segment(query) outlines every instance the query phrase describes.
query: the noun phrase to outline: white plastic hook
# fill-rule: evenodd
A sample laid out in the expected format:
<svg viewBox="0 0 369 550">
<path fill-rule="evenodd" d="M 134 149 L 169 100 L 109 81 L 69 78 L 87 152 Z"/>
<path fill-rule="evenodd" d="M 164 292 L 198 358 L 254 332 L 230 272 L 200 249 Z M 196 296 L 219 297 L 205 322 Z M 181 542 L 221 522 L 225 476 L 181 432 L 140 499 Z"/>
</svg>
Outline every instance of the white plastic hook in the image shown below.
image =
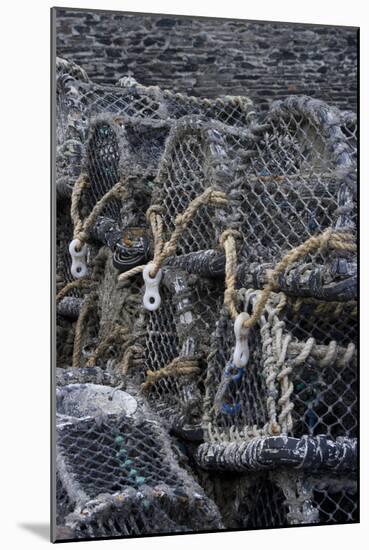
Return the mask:
<svg viewBox="0 0 369 550">
<path fill-rule="evenodd" d="M 242 311 L 237 317 L 234 324 L 234 331 L 236 342 L 234 351 L 233 356 L 233 362 L 236 367 L 239 368 L 245 367 L 247 365 L 249 358 L 249 352 L 248 339 L 249 329 L 243 327 L 243 323 L 249 319 L 248 313 Z"/>
<path fill-rule="evenodd" d="M 154 265 L 152 262 L 147 264 L 143 270 L 143 277 L 145 284 L 145 292 L 143 300 L 143 304 L 146 309 L 150 311 L 154 311 L 158 309 L 161 303 L 161 298 L 159 292 L 159 285 L 162 278 L 162 271 L 163 270 L 159 269 L 155 277 L 151 277 L 150 272 L 154 267 Z"/>
<path fill-rule="evenodd" d="M 69 248 L 69 252 L 72 258 L 71 273 L 74 278 L 81 278 L 87 275 L 87 266 L 86 262 L 87 250 L 87 245 L 85 244 L 82 245 L 81 241 L 79 239 L 75 239 L 70 242 Z"/>
</svg>

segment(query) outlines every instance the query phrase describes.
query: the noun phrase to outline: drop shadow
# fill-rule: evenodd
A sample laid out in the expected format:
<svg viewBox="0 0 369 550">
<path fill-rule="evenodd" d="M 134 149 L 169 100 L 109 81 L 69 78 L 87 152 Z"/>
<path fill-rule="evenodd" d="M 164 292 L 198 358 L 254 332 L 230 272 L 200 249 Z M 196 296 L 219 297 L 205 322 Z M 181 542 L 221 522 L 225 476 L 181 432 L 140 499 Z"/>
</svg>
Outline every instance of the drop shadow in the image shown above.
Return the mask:
<svg viewBox="0 0 369 550">
<path fill-rule="evenodd" d="M 50 539 L 50 527 L 48 523 L 22 523 L 18 524 L 18 526 L 23 529 L 33 533 L 33 534 L 37 535 L 41 539 L 49 541 Z"/>
</svg>

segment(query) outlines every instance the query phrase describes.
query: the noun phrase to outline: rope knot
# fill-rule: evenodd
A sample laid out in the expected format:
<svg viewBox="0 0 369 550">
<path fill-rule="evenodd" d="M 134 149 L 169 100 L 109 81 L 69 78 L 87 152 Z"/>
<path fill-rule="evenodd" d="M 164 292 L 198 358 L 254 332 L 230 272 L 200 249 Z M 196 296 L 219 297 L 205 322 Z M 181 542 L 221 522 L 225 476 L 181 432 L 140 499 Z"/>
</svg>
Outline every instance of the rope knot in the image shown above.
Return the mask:
<svg viewBox="0 0 369 550">
<path fill-rule="evenodd" d="M 229 237 L 233 237 L 234 240 L 238 240 L 242 238 L 242 235 L 240 231 L 233 229 L 226 229 L 221 235 L 219 239 L 220 244 L 224 249 L 225 245 L 225 244 Z"/>
<path fill-rule="evenodd" d="M 151 205 L 146 212 L 146 218 L 149 223 L 150 223 L 151 219 L 151 217 L 153 214 L 160 215 L 162 214 L 164 210 L 162 206 L 160 205 Z"/>
<path fill-rule="evenodd" d="M 80 241 L 76 246 L 76 251 L 78 252 L 82 249 L 84 242 L 85 244 L 88 238 L 88 234 L 82 228 L 80 231 L 76 232 L 75 237 L 76 240 Z"/>
</svg>

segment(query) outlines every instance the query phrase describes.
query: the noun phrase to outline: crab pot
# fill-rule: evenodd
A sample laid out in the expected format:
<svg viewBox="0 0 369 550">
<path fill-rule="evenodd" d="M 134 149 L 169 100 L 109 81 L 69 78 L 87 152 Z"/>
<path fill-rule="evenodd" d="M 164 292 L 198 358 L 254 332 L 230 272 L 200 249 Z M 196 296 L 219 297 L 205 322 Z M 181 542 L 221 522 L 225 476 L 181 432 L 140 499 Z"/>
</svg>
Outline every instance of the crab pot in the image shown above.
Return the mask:
<svg viewBox="0 0 369 550">
<path fill-rule="evenodd" d="M 209 122 L 200 117 L 183 117 L 173 124 L 168 137 L 156 180 L 156 187 L 153 194 L 153 204 L 158 205 L 162 208 L 162 217 L 164 234 L 168 237 L 173 233 L 177 216 L 183 214 L 191 202 L 210 187 L 222 191 L 226 191 L 228 183 L 233 174 L 228 165 L 227 152 L 227 145 L 223 138 L 222 133 Z M 186 229 L 177 242 L 176 253 L 177 257 L 210 249 L 218 248 L 219 237 L 225 226 L 227 205 L 215 205 L 210 203 L 199 207 Z"/>
<path fill-rule="evenodd" d="M 291 396 L 291 404 L 293 404 L 291 434 L 295 436 L 324 434 L 333 439 L 340 437 L 357 437 L 357 395 L 358 391 L 357 370 L 357 302 L 350 302 L 325 304 L 321 302 L 302 304 L 297 308 L 294 303 L 287 307 L 281 319 L 284 323 L 282 338 L 290 334 L 292 338 L 286 358 L 286 364 L 291 363 L 292 370 L 289 376 L 293 389 Z M 306 359 L 301 361 L 297 354 L 306 354 Z M 275 328 L 277 320 L 272 323 Z"/>
<path fill-rule="evenodd" d="M 200 448 L 198 456 L 201 464 L 206 465 L 206 457 L 231 470 L 265 467 L 263 455 L 254 454 L 256 446 L 246 449 L 242 446 L 254 440 L 263 442 L 265 438 L 280 436 L 277 447 L 282 451 L 299 444 L 300 438 L 308 438 L 305 444 L 318 445 L 312 453 L 321 452 L 320 445 L 314 438 L 325 436 L 334 451 L 345 453 L 346 442 L 350 448 L 354 445 L 349 465 L 345 464 L 344 468 L 354 468 L 356 459 L 357 412 L 356 321 L 356 303 L 287 302 L 281 313 L 277 311 L 280 295 L 275 294 L 269 301 L 259 323 L 250 329 L 249 338 L 250 358 L 243 372 L 236 371 L 230 376 L 227 366 L 230 362 L 234 345 L 233 324 L 224 310 L 212 338 L 212 351 L 209 356 L 203 419 L 206 441 L 219 447 Z M 250 304 L 256 304 L 259 292 L 249 291 L 246 295 Z M 274 448 L 275 466 L 282 464 L 285 459 Z M 233 451 L 227 454 L 227 443 L 235 443 Z M 343 437 L 345 447 L 339 451 Z M 305 446 L 301 441 L 300 454 Z"/>
<path fill-rule="evenodd" d="M 358 509 L 358 493 L 357 482 L 355 478 L 329 477 L 320 476 L 322 477 L 309 479 L 306 481 L 312 486 L 313 496 L 313 504 L 319 512 L 319 523 L 323 524 L 346 523 L 355 523 L 359 520 Z"/>
<path fill-rule="evenodd" d="M 136 146 L 143 133 L 152 134 L 151 151 L 146 148 L 141 148 L 141 161 L 151 162 L 166 130 L 175 120 L 187 115 L 201 116 L 231 126 L 243 126 L 247 121 L 253 104 L 248 98 L 228 97 L 212 100 L 190 97 L 153 87 L 144 87 L 131 78 L 124 78 L 119 81 L 119 86 L 102 86 L 90 81 L 85 72 L 73 63 L 58 59 L 57 68 L 57 106 L 58 126 L 57 183 L 58 197 L 69 196 L 74 183 L 81 171 L 89 123 L 93 118 L 102 114 L 116 118 L 127 126 L 132 146 Z M 130 165 L 131 172 L 134 165 Z"/>
<path fill-rule="evenodd" d="M 85 72 L 73 63 L 58 58 L 56 66 L 57 71 L 56 80 L 56 117 L 58 122 L 56 130 L 56 184 L 57 198 L 63 200 L 70 197 L 74 183 L 78 177 L 81 171 L 83 155 L 83 144 L 86 138 L 86 124 L 87 120 L 84 114 L 85 109 L 81 99 L 80 95 L 74 85 L 75 82 L 87 82 L 88 78 Z"/>
<path fill-rule="evenodd" d="M 267 397 L 268 391 L 262 372 L 263 354 L 261 330 L 259 326 L 254 327 L 249 331 L 248 343 L 250 355 L 246 368 L 242 370 L 232 369 L 232 358 L 235 345 L 234 324 L 230 318 L 227 310 L 223 307 L 219 310 L 217 323 L 210 340 L 210 348 L 207 360 L 207 369 L 205 381 L 204 411 L 203 416 L 204 440 L 210 442 L 230 442 L 241 436 L 246 441 L 250 435 L 256 436 L 261 434 L 268 421 Z"/>
<path fill-rule="evenodd" d="M 86 293 L 84 297 L 74 296 L 73 290 L 70 297 L 66 297 L 58 303 L 57 307 L 56 324 L 57 343 L 56 352 L 56 359 L 58 368 L 69 368 L 72 366 L 75 341 L 77 320 L 84 303 L 86 299 L 90 301 L 90 307 L 83 331 L 81 337 L 81 351 L 79 367 L 84 367 L 91 354 L 95 348 L 98 338 L 100 320 L 96 301 L 93 296 L 89 296 L 90 293 Z M 81 293 L 78 291 L 74 294 Z"/>
<path fill-rule="evenodd" d="M 171 373 L 160 375 L 148 386 L 142 386 L 151 407 L 158 413 L 166 426 L 185 438 L 199 440 L 202 436 L 201 424 L 202 404 L 204 393 L 205 361 L 208 350 L 208 335 L 213 329 L 222 297 L 222 288 L 217 281 L 207 281 L 167 267 L 163 269 L 163 277 L 159 289 L 161 300 L 160 306 L 154 311 L 147 310 L 142 306 L 141 313 L 133 330 L 134 344 L 142 350 L 138 368 L 129 368 L 126 378 L 139 387 L 149 379 L 148 371 L 154 374 L 167 367 L 178 358 L 184 361 L 197 361 L 197 371 L 190 373 Z M 145 292 L 143 288 L 141 304 Z"/>
<path fill-rule="evenodd" d="M 64 106 L 72 105 L 71 98 L 75 99 L 74 104 L 79 105 L 84 115 L 88 117 L 104 112 L 122 116 L 126 118 L 150 120 L 154 121 L 163 120 L 175 120 L 187 115 L 201 115 L 207 118 L 219 121 L 230 126 L 243 126 L 247 121 L 247 116 L 252 108 L 252 102 L 246 97 L 241 98 L 229 96 L 212 100 L 192 97 L 174 93 L 168 90 L 162 90 L 154 86 L 146 87 L 138 83 L 132 77 L 125 77 L 119 80 L 118 86 L 100 85 L 89 80 L 87 75 L 75 71 L 75 64 L 64 61 L 59 64 L 58 95 L 60 108 Z"/>
<path fill-rule="evenodd" d="M 250 529 L 265 528 L 265 526 L 278 528 L 288 526 L 288 508 L 283 490 L 272 480 L 267 477 L 258 479 L 256 483 L 251 487 L 250 492 L 246 501 L 246 514 L 244 520 L 244 524 L 243 528 Z"/>
<path fill-rule="evenodd" d="M 266 130 L 255 137 L 238 168 L 231 188 L 239 192 L 237 213 L 242 213 L 239 220 L 244 239 L 242 254 L 248 261 L 261 263 L 270 261 L 275 263 L 289 250 L 299 245 L 312 235 L 322 233 L 326 228 L 355 232 L 356 192 L 356 180 L 355 145 L 353 134 L 348 135 L 343 126 L 340 112 L 319 101 L 304 97 L 292 97 L 273 103 L 265 120 Z"/>
<path fill-rule="evenodd" d="M 261 527 L 265 525 L 275 525 L 275 517 L 282 521 L 282 525 L 297 525 L 349 523 L 358 521 L 357 500 L 357 482 L 351 475 L 344 476 L 340 475 L 323 473 L 316 475 L 311 475 L 299 472 L 292 472 L 286 468 L 279 471 L 270 473 L 260 484 L 269 486 L 269 502 L 267 506 L 262 506 L 266 495 L 260 495 L 260 504 L 255 506 L 253 520 Z M 270 495 L 274 493 L 274 503 L 278 506 L 275 500 L 277 495 L 279 499 L 279 506 L 281 518 L 276 510 L 269 519 L 268 514 L 271 500 Z"/>
<path fill-rule="evenodd" d="M 213 497 L 220 510 L 227 529 L 255 529 L 269 527 L 284 527 L 290 525 L 304 525 L 349 523 L 358 521 L 357 481 L 351 472 L 345 472 L 325 471 L 317 473 L 311 473 L 298 470 L 293 471 L 289 467 L 283 466 L 278 469 L 248 473 L 223 472 L 221 476 L 215 472 L 206 472 L 206 479 L 199 473 L 202 485 L 211 487 Z"/>
<path fill-rule="evenodd" d="M 266 473 L 253 472 L 252 474 L 223 472 L 220 476 L 217 472 L 205 471 L 198 469 L 197 474 L 201 484 L 207 491 L 211 492 L 212 497 L 219 509 L 226 529 L 253 529 L 269 527 L 281 527 L 288 524 L 287 516 L 288 508 L 285 504 L 285 496 L 281 487 Z"/>
<path fill-rule="evenodd" d="M 159 426 L 157 419 L 146 410 L 144 404 L 122 390 L 92 384 L 71 384 L 58 389 L 57 396 L 57 478 L 58 518 L 61 524 L 72 530 L 76 537 L 119 535 L 137 535 L 158 532 L 222 528 L 217 508 L 205 496 L 202 490 L 186 472 L 180 468 L 172 452 L 168 438 Z"/>
</svg>

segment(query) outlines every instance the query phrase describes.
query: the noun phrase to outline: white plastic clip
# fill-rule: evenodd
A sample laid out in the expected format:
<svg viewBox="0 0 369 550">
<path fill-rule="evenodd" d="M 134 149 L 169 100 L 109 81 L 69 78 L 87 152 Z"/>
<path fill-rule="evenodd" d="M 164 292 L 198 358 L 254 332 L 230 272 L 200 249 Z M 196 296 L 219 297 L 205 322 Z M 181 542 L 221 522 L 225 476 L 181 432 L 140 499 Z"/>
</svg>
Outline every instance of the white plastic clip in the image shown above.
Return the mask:
<svg viewBox="0 0 369 550">
<path fill-rule="evenodd" d="M 87 251 L 87 247 L 86 243 L 81 246 L 81 242 L 78 238 L 71 241 L 69 248 L 69 252 L 72 258 L 71 273 L 74 278 L 79 278 L 84 277 L 87 273 L 87 266 L 86 261 Z"/>
<path fill-rule="evenodd" d="M 151 277 L 150 272 L 153 269 L 154 265 L 153 263 L 148 263 L 143 270 L 143 277 L 145 284 L 145 292 L 143 300 L 143 304 L 146 309 L 150 311 L 154 311 L 158 309 L 161 303 L 161 298 L 159 292 L 159 284 L 162 278 L 162 271 L 163 270 L 159 269 L 155 277 Z"/>
<path fill-rule="evenodd" d="M 244 322 L 249 319 L 248 313 L 242 311 L 237 317 L 234 324 L 234 332 L 236 340 L 236 343 L 233 355 L 233 362 L 236 367 L 239 368 L 245 367 L 247 365 L 249 358 L 249 352 L 248 339 L 249 329 L 242 326 Z"/>
</svg>

